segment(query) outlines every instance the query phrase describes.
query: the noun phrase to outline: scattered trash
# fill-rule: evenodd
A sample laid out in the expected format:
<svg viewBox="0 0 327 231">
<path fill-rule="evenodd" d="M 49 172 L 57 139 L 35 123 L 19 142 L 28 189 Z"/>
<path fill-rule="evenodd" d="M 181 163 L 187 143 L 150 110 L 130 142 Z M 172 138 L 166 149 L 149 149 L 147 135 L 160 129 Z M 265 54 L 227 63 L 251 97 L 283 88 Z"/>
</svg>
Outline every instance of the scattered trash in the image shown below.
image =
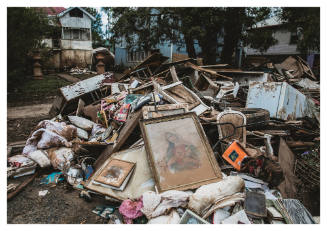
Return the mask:
<svg viewBox="0 0 327 231">
<path fill-rule="evenodd" d="M 43 197 L 49 193 L 49 191 L 47 190 L 42 190 L 44 191 L 39 191 L 38 194 L 40 197 Z"/>
<path fill-rule="evenodd" d="M 183 215 L 180 221 L 180 224 L 209 224 L 209 223 L 191 211 L 187 209 Z"/>
<path fill-rule="evenodd" d="M 115 211 L 115 207 L 102 205 L 101 206 L 97 206 L 93 211 L 92 209 L 92 212 L 106 219 L 109 219 L 111 214 Z"/>
<path fill-rule="evenodd" d="M 64 175 L 63 174 L 62 172 L 53 172 L 42 179 L 40 184 L 57 184 L 59 182 L 64 180 L 64 178 L 60 176 Z"/>
<path fill-rule="evenodd" d="M 79 196 L 88 202 L 94 202 L 93 197 L 100 197 L 107 201 L 91 211 L 97 215 L 108 220 L 109 224 L 133 223 L 142 224 L 253 224 L 317 223 L 298 196 L 299 189 L 309 191 L 320 187 L 320 83 L 306 62 L 299 57 L 290 57 L 280 64 L 255 64 L 255 70 L 234 69 L 226 64 L 199 66 L 197 60 L 189 58 L 169 63 L 168 58 L 159 53 L 153 53 L 141 63 L 119 75 L 104 71 L 105 56 L 114 57 L 106 48 L 100 48 L 93 51 L 97 61 L 97 71 L 101 74 L 61 88 L 50 112 L 53 120 L 43 120 L 31 131 L 21 155 L 12 156 L 13 148 L 8 149 L 7 176 L 12 178 L 35 173 L 21 185 L 7 184 L 8 199 L 13 197 L 35 178 L 40 168 L 60 170 L 42 178 L 41 184 L 56 184 L 61 181 L 70 184 L 69 189 L 80 190 Z M 71 74 L 90 73 L 87 69 L 73 68 Z M 46 196 L 49 190 L 39 191 L 39 196 Z"/>
</svg>

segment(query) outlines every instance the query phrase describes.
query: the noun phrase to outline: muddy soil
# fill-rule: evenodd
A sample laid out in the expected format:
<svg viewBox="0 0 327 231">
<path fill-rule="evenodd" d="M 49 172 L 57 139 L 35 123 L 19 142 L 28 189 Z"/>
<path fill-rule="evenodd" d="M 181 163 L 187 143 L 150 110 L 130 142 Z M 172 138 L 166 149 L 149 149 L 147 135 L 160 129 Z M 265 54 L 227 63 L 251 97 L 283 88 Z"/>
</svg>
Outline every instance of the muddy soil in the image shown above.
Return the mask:
<svg viewBox="0 0 327 231">
<path fill-rule="evenodd" d="M 7 119 L 7 143 L 19 141 L 26 140 L 36 125 L 41 121 L 45 119 L 49 119 L 49 116 L 45 116 L 36 118 L 14 119 Z"/>
<path fill-rule="evenodd" d="M 109 222 L 91 211 L 98 205 L 102 205 L 106 204 L 105 200 L 100 198 L 94 198 L 90 203 L 79 197 L 79 191 L 72 188 L 65 182 L 61 182 L 53 187 L 46 185 L 40 185 L 40 182 L 43 176 L 40 175 L 22 191 L 11 200 L 7 202 L 7 223 L 10 224 L 103 224 Z M 43 197 L 38 196 L 40 190 L 49 190 L 48 194 Z M 18 179 L 12 180 L 9 182 L 20 182 L 31 176 L 25 176 Z"/>
</svg>

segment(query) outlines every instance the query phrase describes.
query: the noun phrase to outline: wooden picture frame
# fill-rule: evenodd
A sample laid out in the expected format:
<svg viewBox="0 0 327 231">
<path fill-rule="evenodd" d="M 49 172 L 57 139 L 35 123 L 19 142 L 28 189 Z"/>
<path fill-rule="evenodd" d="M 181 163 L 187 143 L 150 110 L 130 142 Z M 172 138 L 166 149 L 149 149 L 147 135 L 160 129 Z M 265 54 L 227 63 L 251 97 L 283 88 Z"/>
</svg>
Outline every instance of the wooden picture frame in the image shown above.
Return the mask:
<svg viewBox="0 0 327 231">
<path fill-rule="evenodd" d="M 119 188 L 123 183 L 135 166 L 135 163 L 123 160 L 112 158 L 109 162 L 103 169 L 100 174 L 99 174 L 95 180 L 96 181 L 103 184 L 107 184 Z"/>
<path fill-rule="evenodd" d="M 101 165 L 88 180 L 84 185 L 86 189 L 97 192 L 115 199 L 121 201 L 128 199 L 135 200 L 142 196 L 144 192 L 149 191 L 155 191 L 154 184 L 148 163 L 145 148 L 144 146 L 139 146 L 132 148 L 113 153 L 108 159 L 104 161 Z M 119 191 L 96 184 L 95 180 L 112 159 L 116 159 L 128 161 L 136 163 L 135 169 L 124 191 Z"/>
<path fill-rule="evenodd" d="M 146 149 L 149 165 L 159 193 L 170 190 L 184 190 L 197 188 L 202 185 L 217 182 L 223 178 L 219 167 L 203 129 L 195 113 L 190 111 L 189 113 L 167 116 L 140 121 L 140 125 Z"/>
<path fill-rule="evenodd" d="M 184 104 L 168 104 L 153 106 L 144 106 L 142 107 L 143 119 L 147 119 L 156 118 L 164 116 L 179 114 L 182 114 L 188 112 L 188 104 Z"/>
</svg>

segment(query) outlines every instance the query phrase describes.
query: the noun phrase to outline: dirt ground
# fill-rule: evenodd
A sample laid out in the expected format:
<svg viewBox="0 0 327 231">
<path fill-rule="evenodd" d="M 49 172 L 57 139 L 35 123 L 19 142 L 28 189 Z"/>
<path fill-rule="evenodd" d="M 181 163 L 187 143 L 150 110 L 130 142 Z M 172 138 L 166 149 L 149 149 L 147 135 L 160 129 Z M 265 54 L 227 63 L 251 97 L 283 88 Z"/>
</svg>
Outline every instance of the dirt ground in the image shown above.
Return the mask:
<svg viewBox="0 0 327 231">
<path fill-rule="evenodd" d="M 88 224 L 103 224 L 109 222 L 91 211 L 97 206 L 106 204 L 105 200 L 95 197 L 91 202 L 86 202 L 83 198 L 79 198 L 79 190 L 72 189 L 66 182 L 62 183 L 62 182 L 53 187 L 46 185 L 39 185 L 43 175 L 40 175 L 19 194 L 17 195 L 11 200 L 7 202 L 7 223 L 10 224 L 79 224 L 83 223 Z M 42 190 L 49 190 L 48 194 L 43 197 L 41 197 L 37 194 Z M 24 176 L 10 182 L 20 182 L 31 176 Z"/>
<path fill-rule="evenodd" d="M 92 202 L 87 202 L 79 196 L 80 190 L 72 189 L 70 185 L 66 182 L 57 184 L 54 188 L 47 185 L 39 185 L 42 177 L 55 171 L 54 169 L 42 171 L 38 177 L 34 180 L 16 196 L 7 202 L 7 224 L 79 224 L 83 223 L 88 224 L 101 224 L 109 222 L 91 211 L 98 205 L 104 205 L 109 204 L 104 199 L 92 197 Z M 26 90 L 26 88 L 23 88 L 14 93 L 8 92 L 8 113 L 7 124 L 7 143 L 26 140 L 36 125 L 41 121 L 45 119 L 51 119 L 41 111 L 47 110 L 49 102 L 51 105 L 57 91 L 53 91 L 49 93 L 41 92 L 35 88 L 36 90 L 32 92 Z M 51 81 L 46 82 L 48 88 L 53 84 L 56 90 L 58 86 L 70 84 L 66 82 L 58 84 L 59 80 L 55 77 L 51 75 Z M 8 183 L 20 183 L 31 176 L 25 176 L 14 179 L 8 179 Z M 35 116 L 30 109 L 41 104 L 45 104 L 47 108 L 35 109 Z M 50 191 L 45 197 L 39 197 L 38 192 L 46 189 Z M 35 85 L 33 81 L 28 85 Z M 27 118 L 22 115 L 28 114 Z M 16 108 L 22 106 L 26 108 L 20 108 Z M 10 112 L 13 116 L 8 116 Z"/>
</svg>

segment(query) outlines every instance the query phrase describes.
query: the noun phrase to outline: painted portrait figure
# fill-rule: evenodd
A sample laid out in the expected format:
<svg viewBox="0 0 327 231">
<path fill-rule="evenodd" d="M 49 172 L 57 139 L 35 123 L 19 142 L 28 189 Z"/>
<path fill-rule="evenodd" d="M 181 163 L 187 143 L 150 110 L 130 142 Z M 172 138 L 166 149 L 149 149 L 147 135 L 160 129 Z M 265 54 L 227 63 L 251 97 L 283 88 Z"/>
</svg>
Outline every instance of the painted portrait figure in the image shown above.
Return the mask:
<svg viewBox="0 0 327 231">
<path fill-rule="evenodd" d="M 165 135 L 165 139 L 166 139 L 168 143 L 167 154 L 166 162 L 168 170 L 172 173 L 175 173 L 180 171 L 187 170 L 196 169 L 200 167 L 201 163 L 199 156 L 199 154 L 197 148 L 193 145 L 184 140 L 176 134 L 170 132 L 166 132 Z"/>
</svg>

